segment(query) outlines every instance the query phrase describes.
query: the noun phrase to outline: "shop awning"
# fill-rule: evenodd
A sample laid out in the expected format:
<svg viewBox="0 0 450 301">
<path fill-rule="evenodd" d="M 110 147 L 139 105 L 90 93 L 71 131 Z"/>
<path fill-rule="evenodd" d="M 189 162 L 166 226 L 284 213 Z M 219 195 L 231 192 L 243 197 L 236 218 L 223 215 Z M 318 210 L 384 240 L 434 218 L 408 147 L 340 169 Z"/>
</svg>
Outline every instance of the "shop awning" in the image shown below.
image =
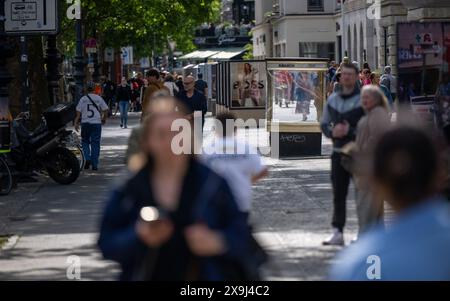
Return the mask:
<svg viewBox="0 0 450 301">
<path fill-rule="evenodd" d="M 220 51 L 212 50 L 197 50 L 195 51 L 180 57 L 179 60 L 204 60 L 208 58 L 213 55 L 217 54 Z"/>
<path fill-rule="evenodd" d="M 179 60 L 207 60 L 205 59 L 212 60 L 229 60 L 237 57 L 243 54 L 246 50 L 243 48 L 214 48 L 216 49 L 200 50 L 195 51 L 180 57 Z"/>
<path fill-rule="evenodd" d="M 227 48 L 229 49 L 224 48 L 219 52 L 213 55 L 208 58 L 210 60 L 229 60 L 237 57 L 243 54 L 246 50 L 242 48 Z"/>
</svg>

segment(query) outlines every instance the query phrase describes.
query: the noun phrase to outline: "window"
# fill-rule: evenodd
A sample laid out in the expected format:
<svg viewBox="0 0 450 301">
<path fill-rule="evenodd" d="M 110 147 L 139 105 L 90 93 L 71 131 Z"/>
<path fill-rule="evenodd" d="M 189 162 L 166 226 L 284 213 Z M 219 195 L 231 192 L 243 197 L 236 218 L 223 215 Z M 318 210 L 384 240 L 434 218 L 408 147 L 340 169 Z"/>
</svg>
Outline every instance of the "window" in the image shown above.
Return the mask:
<svg viewBox="0 0 450 301">
<path fill-rule="evenodd" d="M 331 60 L 335 60 L 335 43 L 333 42 L 326 42 L 322 43 L 312 42 L 301 42 L 299 48 L 299 53 L 300 57 L 311 58 L 328 58 Z"/>
<path fill-rule="evenodd" d="M 308 12 L 322 12 L 324 11 L 324 7 L 323 0 L 308 0 Z"/>
</svg>

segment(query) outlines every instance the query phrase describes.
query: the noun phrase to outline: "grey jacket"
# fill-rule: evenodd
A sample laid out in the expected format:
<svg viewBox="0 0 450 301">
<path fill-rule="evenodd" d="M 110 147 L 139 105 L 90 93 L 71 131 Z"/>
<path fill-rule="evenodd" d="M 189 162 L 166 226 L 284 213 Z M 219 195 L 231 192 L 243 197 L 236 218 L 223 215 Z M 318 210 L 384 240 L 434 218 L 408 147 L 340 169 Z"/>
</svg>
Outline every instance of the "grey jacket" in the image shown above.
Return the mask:
<svg viewBox="0 0 450 301">
<path fill-rule="evenodd" d="M 356 129 L 359 121 L 365 114 L 360 102 L 360 91 L 357 87 L 351 95 L 344 95 L 341 93 L 333 93 L 329 98 L 327 104 L 324 109 L 321 127 L 323 134 L 327 137 L 333 140 L 334 151 L 338 151 L 343 146 L 348 143 L 355 140 L 356 136 Z M 346 121 L 350 124 L 350 130 L 347 136 L 337 139 L 332 137 L 332 132 L 335 125 L 343 122 Z"/>
</svg>

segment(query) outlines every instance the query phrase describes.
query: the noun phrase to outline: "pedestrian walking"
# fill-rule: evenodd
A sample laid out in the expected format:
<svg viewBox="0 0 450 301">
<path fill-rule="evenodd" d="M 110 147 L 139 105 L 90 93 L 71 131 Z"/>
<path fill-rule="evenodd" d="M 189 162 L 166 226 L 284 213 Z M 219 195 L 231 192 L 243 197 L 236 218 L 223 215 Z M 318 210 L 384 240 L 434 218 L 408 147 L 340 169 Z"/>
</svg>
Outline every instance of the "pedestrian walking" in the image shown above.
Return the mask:
<svg viewBox="0 0 450 301">
<path fill-rule="evenodd" d="M 368 163 L 371 162 L 374 150 L 379 140 L 388 130 L 390 126 L 389 103 L 380 88 L 374 85 L 370 85 L 363 87 L 361 94 L 361 103 L 366 114 L 359 122 L 357 127 L 356 144 L 356 167 L 353 172 L 354 180 L 357 191 L 356 202 L 356 208 L 359 228 L 358 233 L 358 237 L 372 227 L 383 222 L 384 211 L 383 200 L 379 199 L 369 185 L 369 168 Z"/>
<path fill-rule="evenodd" d="M 373 83 L 371 76 L 371 71 L 368 69 L 364 69 L 362 72 L 362 78 L 361 80 L 362 86 L 372 85 Z"/>
<path fill-rule="evenodd" d="M 203 79 L 203 74 L 200 73 L 199 72 L 197 81 L 195 83 L 195 89 L 207 97 L 208 95 L 208 84 Z"/>
<path fill-rule="evenodd" d="M 170 74 L 168 74 L 165 78 L 164 86 L 169 90 L 169 92 L 170 96 L 174 96 L 178 94 L 179 90 L 178 86 L 175 84 L 173 76 Z"/>
<path fill-rule="evenodd" d="M 184 87 L 184 91 L 178 94 L 179 99 L 188 109 L 192 116 L 195 112 L 201 112 L 202 116 L 202 129 L 205 122 L 205 116 L 207 112 L 207 101 L 205 95 L 201 93 L 195 89 L 195 80 L 193 76 L 186 76 L 183 82 Z"/>
<path fill-rule="evenodd" d="M 145 116 L 145 112 L 148 110 L 146 108 L 149 104 L 151 99 L 158 95 L 158 94 L 165 95 L 169 95 L 169 90 L 165 87 L 163 82 L 161 81 L 160 72 L 156 69 L 152 69 L 147 72 L 146 77 L 147 75 L 147 86 L 144 92 L 144 96 L 142 105 L 142 109 L 143 113 L 141 117 L 141 122 Z"/>
<path fill-rule="evenodd" d="M 176 77 L 176 82 L 175 82 L 178 88 L 178 93 L 182 93 L 180 92 L 184 91 L 183 80 L 183 76 L 180 75 Z"/>
<path fill-rule="evenodd" d="M 331 177 L 333 189 L 333 214 L 332 225 L 334 229 L 334 233 L 328 240 L 324 241 L 324 245 L 344 245 L 344 240 L 343 231 L 345 226 L 346 218 L 346 200 L 351 178 L 351 174 L 341 165 L 341 156 L 342 147 L 348 143 L 355 140 L 356 128 L 359 121 L 364 115 L 360 100 L 360 91 L 357 85 L 358 77 L 359 73 L 357 67 L 352 64 L 346 64 L 342 66 L 341 77 L 342 92 L 332 94 L 329 98 L 323 114 L 321 125 L 322 130 L 325 136 L 333 140 L 333 153 L 331 159 Z"/>
<path fill-rule="evenodd" d="M 108 107 L 102 97 L 94 94 L 95 84 L 91 82 L 87 86 L 87 94 L 81 98 L 76 108 L 75 128 L 78 133 L 80 129 L 80 120 L 81 122 L 81 133 L 83 153 L 86 159 L 85 169 L 89 169 L 91 166 L 94 171 L 98 170 L 100 151 L 102 124 L 104 124 L 108 115 Z"/>
<path fill-rule="evenodd" d="M 252 260 L 250 245 L 251 234 L 244 215 L 239 210 L 227 182 L 207 167 L 199 163 L 192 154 L 176 154 L 172 148 L 172 140 L 178 133 L 171 130 L 173 121 L 185 118 L 187 111 L 184 106 L 173 99 L 167 97 L 152 100 L 149 104 L 149 113 L 144 120 L 141 135 L 141 147 L 147 159 L 146 165 L 122 186 L 115 189 L 103 216 L 98 244 L 105 258 L 120 263 L 122 271 L 120 280 L 236 280 L 240 279 L 239 271 Z"/>
<path fill-rule="evenodd" d="M 125 77 L 123 77 L 122 80 L 121 84 L 117 89 L 116 99 L 118 101 L 121 118 L 120 127 L 123 128 L 127 128 L 128 116 L 130 103 L 132 98 L 132 91 L 130 86 L 129 86 Z"/>
<path fill-rule="evenodd" d="M 394 102 L 396 102 L 395 101 L 397 97 L 397 79 L 396 77 L 392 75 L 392 67 L 390 66 L 386 66 L 384 70 L 384 74 L 382 75 L 380 79 L 380 83 L 388 88 Z"/>
<path fill-rule="evenodd" d="M 401 126 L 390 131 L 384 135 L 375 147 L 372 163 L 373 170 L 372 175 L 374 189 L 379 192 L 381 197 L 389 203 L 395 212 L 395 217 L 389 226 L 389 232 L 381 226 L 371 230 L 362 236 L 359 241 L 342 252 L 336 259 L 330 273 L 330 279 L 348 281 L 450 281 L 450 262 L 447 257 L 450 252 L 450 204 L 439 193 L 439 184 L 441 180 L 441 169 L 443 165 L 431 138 L 419 129 L 406 126 Z"/>
<path fill-rule="evenodd" d="M 226 179 L 232 191 L 240 209 L 248 217 L 251 211 L 252 193 L 252 185 L 261 179 L 267 176 L 269 170 L 261 163 L 261 158 L 256 150 L 246 143 L 240 141 L 237 137 L 237 127 L 235 126 L 236 116 L 231 113 L 220 113 L 216 118 L 216 139 L 212 144 L 205 146 L 201 159 L 208 166 Z"/>
<path fill-rule="evenodd" d="M 114 99 L 116 92 L 116 87 L 114 83 L 105 76 L 103 76 L 102 79 L 102 90 L 103 92 L 102 97 L 108 106 L 109 108 L 109 114 L 108 112 L 109 117 L 112 116 L 112 110 Z"/>
</svg>

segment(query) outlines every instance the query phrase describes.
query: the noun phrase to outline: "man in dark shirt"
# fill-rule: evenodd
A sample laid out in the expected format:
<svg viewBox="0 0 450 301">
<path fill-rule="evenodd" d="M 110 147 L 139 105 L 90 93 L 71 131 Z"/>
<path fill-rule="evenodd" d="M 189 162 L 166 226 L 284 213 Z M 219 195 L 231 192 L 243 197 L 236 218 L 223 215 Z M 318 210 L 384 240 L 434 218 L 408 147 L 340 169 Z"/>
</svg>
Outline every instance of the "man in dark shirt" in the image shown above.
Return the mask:
<svg viewBox="0 0 450 301">
<path fill-rule="evenodd" d="M 202 129 L 205 121 L 205 117 L 207 110 L 207 101 L 205 95 L 195 89 L 195 80 L 193 76 L 186 76 L 183 82 L 184 90 L 178 94 L 179 100 L 184 103 L 192 114 L 196 111 L 202 111 Z"/>
<path fill-rule="evenodd" d="M 198 79 L 195 83 L 195 89 L 199 91 L 201 93 L 207 97 L 208 93 L 208 87 L 207 83 L 203 80 L 203 74 L 198 74 Z"/>
</svg>

